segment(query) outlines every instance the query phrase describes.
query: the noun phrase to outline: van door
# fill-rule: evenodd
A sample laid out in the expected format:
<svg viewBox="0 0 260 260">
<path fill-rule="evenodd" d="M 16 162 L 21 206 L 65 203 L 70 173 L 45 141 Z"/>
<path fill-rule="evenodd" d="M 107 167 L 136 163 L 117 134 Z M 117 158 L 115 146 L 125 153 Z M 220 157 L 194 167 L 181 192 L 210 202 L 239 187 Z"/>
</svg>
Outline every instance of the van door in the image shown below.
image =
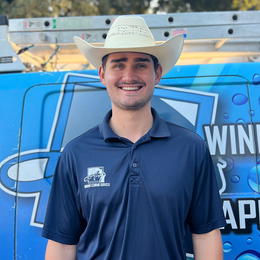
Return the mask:
<svg viewBox="0 0 260 260">
<path fill-rule="evenodd" d="M 260 130 L 259 125 L 260 120 L 259 109 L 259 90 L 250 78 L 256 66 L 249 68 L 238 64 L 232 65 L 214 65 L 190 66 L 176 67 L 161 80 L 160 84 L 156 86 L 152 100 L 152 105 L 162 117 L 171 122 L 183 126 L 200 135 L 208 145 L 215 167 L 218 184 L 228 225 L 222 231 L 224 259 L 240 259 L 248 254 L 248 250 L 252 251 L 255 257 L 258 250 L 254 241 L 259 241 L 257 221 L 259 217 L 259 185 L 257 181 L 257 175 L 259 156 L 259 142 Z M 10 115 L 19 114 L 18 118 L 20 123 L 18 140 L 19 151 L 13 152 L 11 157 L 6 154 L 1 154 L 0 173 L 1 188 L 0 193 L 0 200 L 6 202 L 4 215 L 14 207 L 15 211 L 11 213 L 11 218 L 4 220 L 0 226 L 6 226 L 7 236 L 14 237 L 12 245 L 7 247 L 17 259 L 43 259 L 47 241 L 40 236 L 53 175 L 57 160 L 65 145 L 71 140 L 100 122 L 111 107 L 110 101 L 105 88 L 100 82 L 96 71 L 86 71 L 73 73 L 47 73 L 25 74 L 17 80 L 26 85 L 17 102 L 21 105 Z M 193 259 L 192 247 L 190 242 L 187 253 L 187 259 Z M 3 128 L 3 135 L 7 138 L 9 128 Z M 16 227 L 10 228 L 14 222 Z"/>
</svg>

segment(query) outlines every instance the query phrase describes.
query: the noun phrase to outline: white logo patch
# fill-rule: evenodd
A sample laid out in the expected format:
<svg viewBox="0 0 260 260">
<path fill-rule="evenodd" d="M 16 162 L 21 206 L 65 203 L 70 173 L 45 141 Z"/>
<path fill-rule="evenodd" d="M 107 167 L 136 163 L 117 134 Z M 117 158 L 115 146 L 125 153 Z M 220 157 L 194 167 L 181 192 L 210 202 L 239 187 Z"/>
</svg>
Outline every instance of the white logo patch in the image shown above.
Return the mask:
<svg viewBox="0 0 260 260">
<path fill-rule="evenodd" d="M 88 168 L 87 172 L 87 176 L 84 178 L 84 182 L 88 183 L 85 186 L 84 184 L 84 188 L 96 187 L 105 186 L 110 186 L 110 183 L 105 183 L 105 177 L 106 175 L 104 171 L 104 167 L 103 166 L 99 167 L 92 167 Z"/>
</svg>

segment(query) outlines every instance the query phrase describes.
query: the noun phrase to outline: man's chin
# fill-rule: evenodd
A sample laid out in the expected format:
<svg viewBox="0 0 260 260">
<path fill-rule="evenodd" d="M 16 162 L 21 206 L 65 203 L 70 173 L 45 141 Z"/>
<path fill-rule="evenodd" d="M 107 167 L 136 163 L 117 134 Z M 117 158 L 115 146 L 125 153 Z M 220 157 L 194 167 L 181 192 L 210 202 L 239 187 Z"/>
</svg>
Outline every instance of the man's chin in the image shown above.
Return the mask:
<svg viewBox="0 0 260 260">
<path fill-rule="evenodd" d="M 138 111 L 149 105 L 149 102 L 145 103 L 141 103 L 129 104 L 126 105 L 126 104 L 120 106 L 119 108 L 123 110 L 130 111 Z"/>
</svg>

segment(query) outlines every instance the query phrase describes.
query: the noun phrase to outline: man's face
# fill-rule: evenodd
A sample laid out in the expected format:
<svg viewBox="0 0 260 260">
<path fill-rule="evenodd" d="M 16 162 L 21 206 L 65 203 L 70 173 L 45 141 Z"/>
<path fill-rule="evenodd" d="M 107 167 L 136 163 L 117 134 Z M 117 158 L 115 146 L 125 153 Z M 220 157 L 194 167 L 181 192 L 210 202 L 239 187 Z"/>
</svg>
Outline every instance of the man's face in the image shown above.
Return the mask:
<svg viewBox="0 0 260 260">
<path fill-rule="evenodd" d="M 109 55 L 106 63 L 105 70 L 100 66 L 99 73 L 101 81 L 107 88 L 108 93 L 112 102 L 112 108 L 115 106 L 120 109 L 127 110 L 138 110 L 146 106 L 150 106 L 150 101 L 152 97 L 155 85 L 159 83 L 162 73 L 162 69 L 160 65 L 155 73 L 153 61 L 150 55 L 141 53 L 127 52 L 120 53 L 114 53 Z"/>
</svg>

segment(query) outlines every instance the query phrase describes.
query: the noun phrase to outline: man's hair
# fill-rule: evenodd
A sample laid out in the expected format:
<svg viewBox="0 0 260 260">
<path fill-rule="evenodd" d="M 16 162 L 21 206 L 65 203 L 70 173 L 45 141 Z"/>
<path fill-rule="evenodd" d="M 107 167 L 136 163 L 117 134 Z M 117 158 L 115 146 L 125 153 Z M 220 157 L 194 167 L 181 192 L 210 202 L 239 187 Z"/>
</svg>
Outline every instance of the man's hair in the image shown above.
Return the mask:
<svg viewBox="0 0 260 260">
<path fill-rule="evenodd" d="M 148 55 L 152 58 L 154 64 L 154 68 L 155 72 L 157 71 L 159 64 L 158 59 L 154 56 L 150 54 L 146 54 Z M 104 72 L 105 70 L 106 63 L 109 55 L 109 54 L 105 55 L 102 59 L 102 65 Z M 143 53 L 145 54 L 147 53 Z"/>
</svg>

